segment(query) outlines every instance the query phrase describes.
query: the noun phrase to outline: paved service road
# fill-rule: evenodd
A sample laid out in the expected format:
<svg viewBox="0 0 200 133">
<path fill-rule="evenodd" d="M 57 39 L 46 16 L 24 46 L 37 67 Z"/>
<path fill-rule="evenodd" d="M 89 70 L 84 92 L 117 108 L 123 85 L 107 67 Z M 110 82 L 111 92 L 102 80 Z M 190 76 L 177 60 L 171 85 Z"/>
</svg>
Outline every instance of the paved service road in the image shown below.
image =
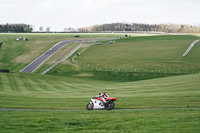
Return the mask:
<svg viewBox="0 0 200 133">
<path fill-rule="evenodd" d="M 32 62 L 30 64 L 20 71 L 20 72 L 29 73 L 35 72 L 33 71 L 35 70 L 44 62 L 49 58 L 60 49 L 66 45 L 72 42 L 76 42 L 78 40 L 71 40 L 69 41 L 64 41 L 60 42 L 55 45 L 50 49 L 43 54 L 35 60 Z"/>
</svg>

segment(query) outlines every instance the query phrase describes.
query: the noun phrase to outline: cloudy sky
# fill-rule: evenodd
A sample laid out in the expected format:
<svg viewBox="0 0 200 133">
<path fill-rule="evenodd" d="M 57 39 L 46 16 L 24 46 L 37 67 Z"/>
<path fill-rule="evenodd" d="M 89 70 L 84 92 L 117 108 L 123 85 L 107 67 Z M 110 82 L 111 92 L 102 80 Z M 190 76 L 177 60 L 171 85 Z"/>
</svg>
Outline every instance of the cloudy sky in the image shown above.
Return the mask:
<svg viewBox="0 0 200 133">
<path fill-rule="evenodd" d="M 133 23 L 144 23 L 155 24 L 166 23 L 187 24 L 191 24 L 193 25 L 200 24 L 200 0 L 0 0 L 0 24 L 13 23 L 24 23 L 34 25 L 34 30 L 39 30 L 39 26 L 47 27 L 51 27 L 51 31 L 62 31 L 66 27 L 72 27 L 76 28 L 90 26 L 90 25 L 108 23 L 118 22 Z"/>
</svg>

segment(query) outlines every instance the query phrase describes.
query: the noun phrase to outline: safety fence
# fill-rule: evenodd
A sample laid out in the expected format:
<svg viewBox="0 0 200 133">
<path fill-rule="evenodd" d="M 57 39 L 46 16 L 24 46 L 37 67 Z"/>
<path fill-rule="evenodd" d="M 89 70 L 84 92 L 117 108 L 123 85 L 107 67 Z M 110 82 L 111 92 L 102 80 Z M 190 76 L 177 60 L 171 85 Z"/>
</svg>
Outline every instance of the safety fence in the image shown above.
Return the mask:
<svg viewBox="0 0 200 133">
<path fill-rule="evenodd" d="M 79 62 L 74 59 L 76 58 L 75 55 L 72 59 L 73 62 L 81 66 L 87 67 L 93 69 L 97 70 L 98 71 L 106 71 L 121 72 L 147 72 L 151 73 L 149 72 L 154 73 L 170 73 L 185 74 L 200 73 L 200 70 L 194 70 L 178 69 L 174 69 L 171 67 L 167 69 L 168 68 L 164 69 L 156 68 L 155 69 L 147 68 L 133 68 L 135 67 L 129 68 L 109 68 L 98 65 L 94 65 L 82 62 Z"/>
<path fill-rule="evenodd" d="M 104 66 L 97 65 L 93 65 L 88 63 L 83 62 L 79 62 L 76 60 L 74 60 L 78 57 L 76 55 L 72 58 L 72 62 L 73 62 L 79 65 L 84 66 L 89 68 L 94 69 L 98 71 L 105 71 L 122 72 L 144 72 L 161 73 L 170 73 L 185 74 L 200 73 L 200 68 L 199 70 L 195 69 L 197 70 L 185 69 L 180 69 L 171 67 L 167 68 L 152 68 L 154 69 L 150 68 L 133 68 L 135 67 L 129 68 L 108 68 Z M 85 41 L 88 43 L 100 41 L 111 40 L 122 39 L 120 38 L 110 38 L 108 39 L 100 39 L 89 41 Z"/>
<path fill-rule="evenodd" d="M 83 40 L 83 42 L 90 43 L 102 41 L 109 41 L 116 40 L 124 38 L 125 37 L 117 37 L 113 38 L 109 38 L 99 39 L 87 40 Z"/>
</svg>

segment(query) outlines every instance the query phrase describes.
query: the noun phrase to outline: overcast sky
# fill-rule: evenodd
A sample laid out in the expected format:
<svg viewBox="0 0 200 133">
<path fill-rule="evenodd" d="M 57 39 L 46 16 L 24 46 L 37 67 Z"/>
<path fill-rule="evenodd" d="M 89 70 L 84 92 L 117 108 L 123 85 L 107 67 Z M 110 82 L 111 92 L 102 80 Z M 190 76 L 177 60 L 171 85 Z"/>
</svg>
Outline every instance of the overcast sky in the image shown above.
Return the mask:
<svg viewBox="0 0 200 133">
<path fill-rule="evenodd" d="M 51 27 L 51 31 L 62 31 L 66 27 L 73 27 L 75 28 L 84 27 L 97 24 L 110 23 L 118 22 L 135 23 L 141 23 L 156 24 L 165 23 L 188 24 L 200 24 L 200 0 L 0 0 L 0 24 L 13 23 L 24 23 L 34 25 L 34 30 L 39 30 L 39 26 L 47 27 Z"/>
</svg>

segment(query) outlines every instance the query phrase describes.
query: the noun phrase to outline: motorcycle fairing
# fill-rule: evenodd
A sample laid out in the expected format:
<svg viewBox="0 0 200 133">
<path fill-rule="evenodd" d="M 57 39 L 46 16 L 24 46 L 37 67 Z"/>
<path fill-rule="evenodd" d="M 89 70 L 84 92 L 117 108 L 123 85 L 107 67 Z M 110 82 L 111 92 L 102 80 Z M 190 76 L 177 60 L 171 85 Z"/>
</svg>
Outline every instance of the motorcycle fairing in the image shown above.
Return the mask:
<svg viewBox="0 0 200 133">
<path fill-rule="evenodd" d="M 109 97 L 105 100 L 108 101 L 109 100 L 116 101 L 118 99 L 111 97 Z"/>
<path fill-rule="evenodd" d="M 97 99 L 91 99 L 91 101 L 92 101 L 94 106 L 92 107 L 95 109 L 104 109 L 106 107 L 104 106 L 99 105 L 101 104 L 101 101 Z"/>
</svg>

